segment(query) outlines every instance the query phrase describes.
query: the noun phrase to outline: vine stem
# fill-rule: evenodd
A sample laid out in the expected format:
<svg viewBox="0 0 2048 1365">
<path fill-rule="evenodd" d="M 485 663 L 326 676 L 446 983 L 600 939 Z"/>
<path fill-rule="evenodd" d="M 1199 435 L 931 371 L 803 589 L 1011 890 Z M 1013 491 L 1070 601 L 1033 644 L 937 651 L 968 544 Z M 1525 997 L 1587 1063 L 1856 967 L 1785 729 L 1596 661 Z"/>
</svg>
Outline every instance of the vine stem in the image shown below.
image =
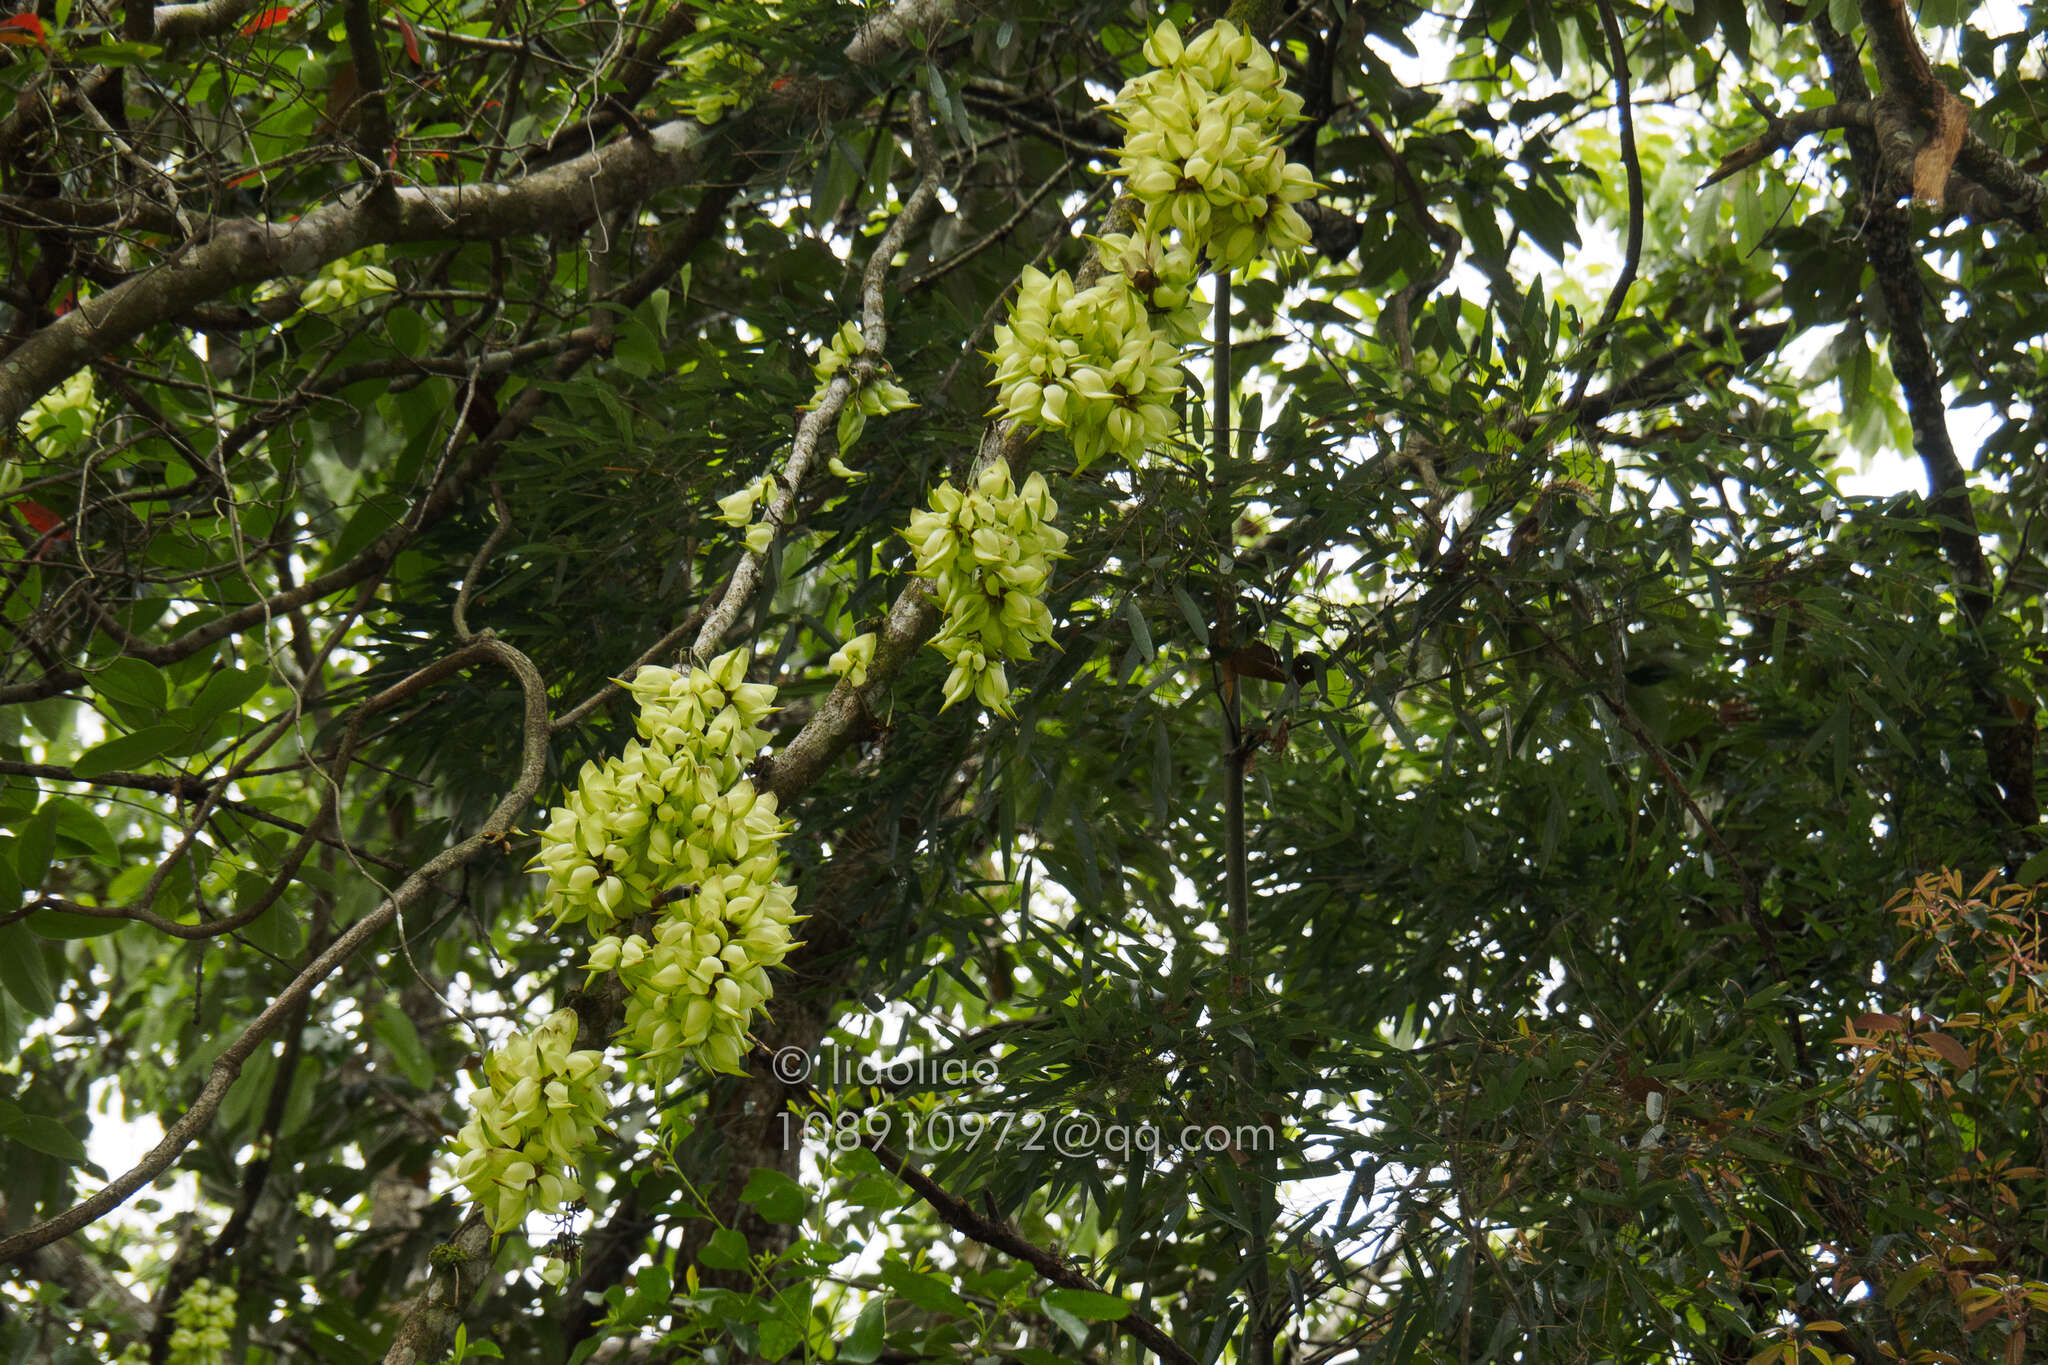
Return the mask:
<svg viewBox="0 0 2048 1365">
<path fill-rule="evenodd" d="M 1249 994 L 1250 918 L 1245 816 L 1245 795 L 1248 748 L 1244 741 L 1238 680 L 1228 661 L 1234 645 L 1236 599 L 1231 572 L 1227 569 L 1219 575 L 1217 599 L 1217 647 L 1224 652 L 1221 691 L 1225 769 L 1224 791 L 1228 989 L 1232 1009 L 1241 1008 Z M 1225 552 L 1233 545 L 1235 516 L 1231 454 L 1230 402 L 1233 386 L 1230 272 L 1218 269 L 1213 276 L 1215 298 L 1211 419 L 1213 492 Z M 1262 1169 L 1253 1175 L 1257 1214 L 1247 1251 L 1252 1260 L 1246 1282 L 1249 1305 L 1240 1357 L 1245 1365 L 1272 1365 L 1272 1336 L 1268 1329 L 1270 1283 L 1266 1265 L 1265 1234 L 1271 1223 L 1271 1187 Z M 1246 1043 L 1239 1048 L 1239 1080 L 1248 1099 L 1261 1093 L 1258 1058 L 1254 1046 Z"/>
</svg>

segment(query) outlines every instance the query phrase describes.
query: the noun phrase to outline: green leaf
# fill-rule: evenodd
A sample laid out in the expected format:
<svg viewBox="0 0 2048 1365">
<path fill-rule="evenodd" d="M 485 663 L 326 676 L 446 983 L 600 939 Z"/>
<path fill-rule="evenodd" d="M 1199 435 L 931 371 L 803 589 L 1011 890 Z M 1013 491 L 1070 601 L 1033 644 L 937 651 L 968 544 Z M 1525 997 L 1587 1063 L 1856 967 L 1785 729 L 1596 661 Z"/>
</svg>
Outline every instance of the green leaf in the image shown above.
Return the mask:
<svg viewBox="0 0 2048 1365">
<path fill-rule="evenodd" d="M 83 802 L 66 797 L 56 797 L 48 804 L 54 810 L 56 855 L 66 857 L 88 856 L 110 866 L 119 861 L 119 849 L 105 819 Z M 67 843 L 76 847 L 66 849 Z"/>
<path fill-rule="evenodd" d="M 1548 0 L 1525 0 L 1525 5 L 1545 65 L 1554 77 L 1562 74 L 1563 58 L 1561 38 L 1555 16 Z"/>
<path fill-rule="evenodd" d="M 1134 598 L 1125 598 L 1123 613 L 1131 628 L 1134 643 L 1145 662 L 1150 663 L 1155 657 L 1154 642 L 1142 611 Z"/>
<path fill-rule="evenodd" d="M 2020 869 L 2017 878 L 2018 883 L 2028 885 L 2035 885 L 2048 880 L 2048 849 L 2044 849 L 2027 860 Z"/>
<path fill-rule="evenodd" d="M 91 780 L 112 772 L 133 770 L 163 754 L 171 751 L 188 733 L 186 726 L 156 725 L 105 741 L 80 756 L 72 765 L 73 774 L 81 780 Z"/>
<path fill-rule="evenodd" d="M 73 940 L 99 937 L 115 932 L 131 921 L 122 918 L 83 915 L 57 910 L 40 910 L 28 916 L 25 924 L 39 937 L 52 940 Z"/>
<path fill-rule="evenodd" d="M 1050 1300 L 1050 1294 L 1040 1300 L 1045 1315 L 1064 1331 L 1077 1347 L 1085 1345 L 1090 1329 L 1088 1323 L 1074 1313 Z"/>
<path fill-rule="evenodd" d="M 40 891 L 47 875 L 54 852 L 56 822 L 62 810 L 57 799 L 45 803 L 25 825 L 14 845 L 15 871 L 23 889 L 33 894 Z"/>
<path fill-rule="evenodd" d="M 31 1019 L 44 1018 L 54 1010 L 56 1000 L 42 942 L 23 924 L 13 924 L 0 929 L 0 985 L 27 1010 Z"/>
<path fill-rule="evenodd" d="M 778 1317 L 760 1323 L 755 1350 L 755 1354 L 767 1361 L 778 1360 L 802 1343 L 803 1333 L 801 1328 Z"/>
<path fill-rule="evenodd" d="M 436 1073 L 432 1062 L 421 1042 L 415 1024 L 396 1003 L 386 999 L 378 1005 L 371 1019 L 372 1033 L 384 1044 L 412 1084 L 424 1091 L 432 1086 Z M 268 915 L 282 914 L 281 908 L 273 906 Z"/>
<path fill-rule="evenodd" d="M 751 1263 L 751 1251 L 744 1236 L 735 1229 L 723 1228 L 712 1234 L 699 1258 L 702 1265 L 711 1269 L 734 1270 L 743 1269 Z"/>
<path fill-rule="evenodd" d="M 196 735 L 202 734 L 219 717 L 242 706 L 257 694 L 270 680 L 265 674 L 238 669 L 228 669 L 216 673 L 209 677 L 187 711 L 187 730 Z"/>
<path fill-rule="evenodd" d="M 302 943 L 300 928 L 293 916 L 283 905 L 275 904 L 241 930 L 249 943 L 279 958 L 288 959 L 297 953 Z M 424 1089 L 429 1083 L 415 1080 Z M 413 1077 L 412 1069 L 407 1066 L 408 1077 Z"/>
<path fill-rule="evenodd" d="M 1200 609 L 1185 588 L 1178 583 L 1172 587 L 1172 594 L 1194 637 L 1205 650 L 1209 645 L 1209 634 L 1205 619 Z"/>
<path fill-rule="evenodd" d="M 1040 1301 L 1049 1306 L 1055 1305 L 1078 1318 L 1091 1322 L 1123 1320 L 1130 1313 L 1131 1305 L 1127 1300 L 1114 1295 L 1091 1291 L 1061 1288 L 1047 1291 Z"/>
<path fill-rule="evenodd" d="M 166 709 L 170 693 L 167 680 L 159 668 L 142 660 L 124 657 L 113 660 L 90 678 L 94 692 L 116 706 L 129 707 L 154 717 L 162 714 Z"/>
<path fill-rule="evenodd" d="M 27 1114 L 7 1131 L 7 1140 L 71 1163 L 85 1162 L 87 1156 L 86 1149 L 78 1137 L 55 1119 L 39 1115 Z"/>
<path fill-rule="evenodd" d="M 886 1300 L 878 1295 L 869 1300 L 860 1313 L 850 1334 L 839 1345 L 836 1358 L 852 1365 L 870 1365 L 880 1354 L 885 1344 Z"/>
<path fill-rule="evenodd" d="M 802 1221 L 810 1199 L 800 1184 L 781 1172 L 768 1168 L 754 1168 L 741 1195 L 743 1201 L 752 1203 L 760 1216 L 770 1222 L 792 1224 Z"/>
<path fill-rule="evenodd" d="M 927 1311 L 969 1318 L 974 1316 L 973 1310 L 954 1290 L 949 1279 L 939 1275 L 913 1270 L 899 1262 L 884 1263 L 881 1272 L 881 1279 L 903 1299 Z"/>
<path fill-rule="evenodd" d="M 23 887 L 16 870 L 15 855 L 18 840 L 7 836 L 0 836 L 0 913 L 12 912 L 20 903 Z"/>
</svg>

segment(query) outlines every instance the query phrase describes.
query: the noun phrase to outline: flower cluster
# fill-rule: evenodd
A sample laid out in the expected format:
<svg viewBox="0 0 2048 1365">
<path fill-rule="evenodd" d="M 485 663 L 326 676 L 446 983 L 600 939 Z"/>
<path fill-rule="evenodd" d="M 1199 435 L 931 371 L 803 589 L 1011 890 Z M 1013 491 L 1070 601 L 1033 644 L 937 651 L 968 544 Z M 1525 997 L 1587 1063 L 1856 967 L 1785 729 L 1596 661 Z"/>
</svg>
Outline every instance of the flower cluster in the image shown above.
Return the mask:
<svg viewBox="0 0 2048 1365">
<path fill-rule="evenodd" d="M 915 406 L 904 386 L 888 377 L 878 364 L 877 371 L 864 384 L 848 374 L 855 387 L 840 412 L 837 429 L 838 449 L 843 456 L 860 437 L 869 416 L 881 416 Z M 867 348 L 859 323 L 847 321 L 824 349 L 813 371 L 818 385 L 811 406 L 821 403 L 832 380 L 843 370 L 848 370 Z M 850 477 L 853 473 L 835 457 L 831 466 L 832 472 Z"/>
<path fill-rule="evenodd" d="M 1287 161 L 1280 137 L 1300 117 L 1302 100 L 1285 89 L 1279 68 L 1263 45 L 1227 21 L 1218 21 L 1185 46 L 1171 22 L 1162 22 L 1145 44 L 1144 54 L 1154 68 L 1128 81 L 1112 105 L 1112 116 L 1127 130 L 1119 165 L 1129 191 L 1144 204 L 1144 228 L 1155 237 L 1176 230 L 1189 245 L 1202 248 L 1215 267 L 1237 270 L 1263 255 L 1290 256 L 1310 240 L 1306 223 L 1292 206 L 1311 195 L 1316 187 L 1307 168 Z"/>
<path fill-rule="evenodd" d="M 868 671 L 872 667 L 878 636 L 870 631 L 851 638 L 835 652 L 828 661 L 828 670 L 836 675 L 846 677 L 854 687 L 861 687 L 866 683 Z"/>
<path fill-rule="evenodd" d="M 367 260 L 345 258 L 330 262 L 301 290 L 300 304 L 311 312 L 333 312 L 352 306 L 370 297 L 396 289 L 396 277 L 390 269 L 374 262 L 382 258 L 381 248 L 373 248 Z"/>
<path fill-rule="evenodd" d="M 74 445 L 86 437 L 97 423 L 103 404 L 96 398 L 93 371 L 82 367 L 28 408 L 21 418 L 21 427 L 44 454 Z M 21 467 L 14 458 L 0 464 L 0 494 L 11 492 L 21 481 Z"/>
<path fill-rule="evenodd" d="M 767 499 L 774 485 L 770 476 L 763 474 L 736 492 L 718 500 L 720 510 L 715 519 L 745 532 L 744 539 L 749 551 L 764 554 L 772 540 L 774 527 L 765 519 L 757 523 L 753 520 L 757 504 Z"/>
<path fill-rule="evenodd" d="M 967 494 L 945 483 L 933 491 L 930 509 L 915 513 L 905 534 L 916 554 L 916 573 L 930 581 L 947 620 L 933 642 L 953 665 L 944 689 L 944 707 L 971 695 L 997 713 L 1010 714 L 1004 660 L 1027 658 L 1034 643 L 1051 639 L 1051 618 L 1042 598 L 1052 559 L 1061 554 L 1067 538 L 1052 522 L 1058 511 L 1041 474 L 1030 474 L 1021 489 L 1014 487 L 1006 464 L 992 463 Z"/>
<path fill-rule="evenodd" d="M 994 332 L 998 411 L 1014 421 L 1067 432 L 1082 468 L 1108 450 L 1134 461 L 1175 429 L 1173 405 L 1181 389 L 1180 348 L 1201 334 L 1193 287 L 1202 268 L 1239 269 L 1264 256 L 1289 257 L 1310 239 L 1306 223 L 1294 206 L 1316 189 L 1307 168 L 1287 161 L 1281 136 L 1300 116 L 1301 100 L 1284 88 L 1278 66 L 1263 46 L 1228 22 L 1218 22 L 1185 46 L 1170 21 L 1153 32 L 1143 50 L 1153 68 L 1127 82 L 1110 109 L 1127 134 L 1118 162 L 1128 190 L 1143 206 L 1137 231 L 1098 239 L 1101 280 L 1082 291 L 1063 273 L 1048 276 L 1027 267 L 1007 322 Z"/>
<path fill-rule="evenodd" d="M 692 46 L 680 56 L 680 87 L 685 93 L 672 101 L 673 108 L 708 126 L 717 124 L 730 109 L 743 111 L 752 105 L 754 84 L 765 68 L 761 60 L 750 52 L 711 35 L 726 27 L 713 21 L 700 21 Z"/>
<path fill-rule="evenodd" d="M 1146 303 L 1122 274 L 1111 274 L 1092 287 L 1079 291 L 1064 270 L 1050 276 L 1026 266 L 1007 324 L 995 327 L 999 410 L 1013 419 L 1067 431 L 1081 469 L 1109 449 L 1133 460 L 1175 428 L 1172 404 L 1182 384 L 1178 346 L 1152 327 Z"/>
<path fill-rule="evenodd" d="M 749 762 L 768 741 L 760 724 L 773 710 L 774 687 L 744 682 L 747 654 L 737 649 L 696 670 L 641 667 L 627 686 L 639 707 L 636 735 L 619 757 L 585 764 L 565 806 L 553 810 L 536 860 L 550 878 L 545 910 L 560 923 L 587 922 L 596 934 L 654 909 L 656 897 L 724 858 L 719 849 L 730 843 L 730 830 L 712 820 L 709 807 L 739 786 Z"/>
<path fill-rule="evenodd" d="M 594 1145 L 596 1132 L 609 1106 L 602 1089 L 612 1070 L 597 1050 L 573 1051 L 579 1022 L 574 1010 L 559 1010 L 529 1033 L 518 1035 L 491 1052 L 484 1064 L 487 1087 L 477 1098 L 474 1115 L 455 1138 L 456 1176 L 483 1211 L 493 1231 L 501 1234 L 521 1226 L 530 1208 L 554 1214 L 584 1194 L 573 1172 L 580 1153 Z"/>
<path fill-rule="evenodd" d="M 713 1070 L 738 1072 L 750 1020 L 773 992 L 767 974 L 792 948 L 794 892 L 782 879 L 778 843 L 786 828 L 773 793 L 759 792 L 745 770 L 768 739 L 761 725 L 773 709 L 774 687 L 745 682 L 747 654 L 735 650 L 696 670 L 642 667 L 628 686 L 639 707 L 636 737 L 618 758 L 586 765 L 566 805 L 553 811 L 537 861 L 550 875 L 546 909 L 560 922 L 584 922 L 599 937 L 587 965 L 591 971 L 617 971 L 628 991 L 623 1037 L 658 1074 L 672 1074 L 687 1057 Z"/>
<path fill-rule="evenodd" d="M 173 1330 L 169 1339 L 168 1365 L 224 1365 L 236 1314 L 236 1294 L 232 1286 L 215 1285 L 210 1279 L 200 1278 L 191 1284 L 172 1311 Z"/>
</svg>

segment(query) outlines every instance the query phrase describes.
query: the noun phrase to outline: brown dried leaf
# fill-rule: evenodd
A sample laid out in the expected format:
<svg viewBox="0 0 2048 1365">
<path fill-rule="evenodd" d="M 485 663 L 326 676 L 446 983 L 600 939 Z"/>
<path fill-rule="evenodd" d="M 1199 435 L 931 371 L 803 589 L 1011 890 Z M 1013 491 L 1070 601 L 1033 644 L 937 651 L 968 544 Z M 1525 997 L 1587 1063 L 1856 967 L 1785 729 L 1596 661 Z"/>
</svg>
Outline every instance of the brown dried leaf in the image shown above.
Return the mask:
<svg viewBox="0 0 2048 1365">
<path fill-rule="evenodd" d="M 1916 154 L 1914 165 L 1914 198 L 1938 208 L 1944 204 L 1946 182 L 1967 130 L 1967 109 L 1955 94 L 1943 88 L 1934 130 Z"/>
</svg>

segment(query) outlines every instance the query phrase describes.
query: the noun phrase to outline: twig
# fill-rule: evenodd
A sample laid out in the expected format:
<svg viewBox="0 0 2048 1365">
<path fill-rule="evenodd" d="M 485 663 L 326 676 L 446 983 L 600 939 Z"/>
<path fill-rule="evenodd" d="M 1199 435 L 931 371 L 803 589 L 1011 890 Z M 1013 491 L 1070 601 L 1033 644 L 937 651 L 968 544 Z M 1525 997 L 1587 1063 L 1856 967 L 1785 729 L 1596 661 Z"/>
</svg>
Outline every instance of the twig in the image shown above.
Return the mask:
<svg viewBox="0 0 2048 1365">
<path fill-rule="evenodd" d="M 1382 155 L 1386 157 L 1419 228 L 1440 248 L 1443 257 L 1430 275 L 1407 283 L 1388 300 L 1386 315 L 1393 331 L 1397 360 L 1406 383 L 1412 381 L 1414 368 L 1411 315 L 1414 302 L 1431 294 L 1450 274 L 1463 247 L 1462 233 L 1432 215 L 1420 186 L 1405 161 L 1384 132 L 1361 109 L 1359 119 Z M 1428 479 L 1434 482 L 1434 472 L 1425 464 L 1423 468 Z"/>
<path fill-rule="evenodd" d="M 1008 236 L 1056 186 L 1068 177 L 1074 164 L 1070 158 L 1029 195 L 1004 222 L 905 286 L 903 291 L 906 297 L 927 288 Z"/>
<path fill-rule="evenodd" d="M 1107 1293 L 1100 1284 L 1050 1251 L 1026 1240 L 1007 1224 L 991 1220 L 945 1190 L 878 1139 L 865 1139 L 865 1143 L 886 1169 L 927 1203 L 947 1225 L 980 1244 L 1030 1265 L 1044 1278 L 1065 1288 L 1095 1293 Z M 1172 1339 L 1145 1313 L 1134 1306 L 1120 1322 L 1127 1332 L 1169 1365 L 1197 1365 L 1196 1357 Z"/>
<path fill-rule="evenodd" d="M 1752 107 L 1766 122 L 1765 132 L 1742 146 L 1724 155 L 1713 171 L 1700 184 L 1700 188 L 1711 186 L 1763 160 L 1776 152 L 1790 148 L 1807 137 L 1852 126 L 1871 127 L 1874 117 L 1872 101 L 1843 101 L 1782 116 L 1752 99 Z"/>
<path fill-rule="evenodd" d="M 1585 361 L 1579 371 L 1569 403 L 1574 408 L 1584 396 L 1607 336 L 1639 271 L 1644 229 L 1645 201 L 1642 173 L 1633 123 L 1631 84 L 1625 39 L 1610 0 L 1597 0 L 1615 83 L 1621 147 L 1625 169 L 1629 207 L 1629 221 L 1622 268 L 1589 335 Z"/>
<path fill-rule="evenodd" d="M 1218 572 L 1216 586 L 1216 646 L 1221 652 L 1219 698 L 1223 723 L 1227 988 L 1232 1009 L 1243 1009 L 1249 989 L 1251 932 L 1249 877 L 1245 821 L 1245 787 L 1250 754 L 1241 726 L 1241 683 L 1228 664 L 1237 629 L 1236 583 L 1231 574 Z M 1230 274 L 1220 269 L 1211 276 L 1215 299 L 1212 346 L 1211 412 L 1213 513 L 1226 546 L 1230 543 L 1236 518 L 1230 402 L 1234 389 Z M 1269 1329 L 1271 1287 L 1265 1240 L 1271 1217 L 1271 1191 L 1260 1172 L 1253 1173 L 1257 1196 L 1251 1201 L 1258 1214 L 1245 1232 L 1249 1270 L 1245 1285 L 1248 1303 L 1241 1358 L 1251 1365 L 1272 1365 L 1272 1336 Z M 1257 1050 L 1247 1043 L 1237 1048 L 1236 1080 L 1247 1098 L 1262 1093 Z"/>
<path fill-rule="evenodd" d="M 876 705 L 884 698 L 907 662 L 938 629 L 943 615 L 920 581 L 914 581 L 898 595 L 878 634 L 876 649 L 864 683 L 856 687 L 844 678 L 823 698 L 799 734 L 765 765 L 763 782 L 787 806 L 797 794 L 808 788 L 870 722 Z M 1031 427 L 1004 417 L 986 426 L 964 481 L 970 484 L 999 460 L 1017 471 L 1035 433 Z M 1103 268 L 1100 256 L 1093 253 L 1074 279 L 1077 290 L 1089 288 Z M 1130 222 L 1127 209 L 1119 203 L 1103 224 L 1104 234 L 1128 230 Z"/>
<path fill-rule="evenodd" d="M 494 480 L 490 486 L 493 507 L 498 523 L 469 564 L 452 611 L 453 625 L 458 642 L 466 643 L 474 637 L 467 621 L 467 613 L 478 576 L 514 526 L 500 485 Z"/>
<path fill-rule="evenodd" d="M 106 138 L 120 156 L 138 169 L 145 178 L 159 182 L 164 203 L 171 212 L 183 239 L 190 242 L 194 235 L 193 225 L 182 205 L 176 186 L 168 174 L 137 153 L 120 131 L 111 126 L 90 98 L 79 92 L 75 100 L 75 105 L 87 122 Z"/>
<path fill-rule="evenodd" d="M 392 214 L 396 208 L 394 180 L 386 161 L 396 144 L 386 88 L 386 75 L 369 0 L 344 0 L 341 8 L 348 48 L 357 83 L 357 92 L 348 111 L 334 110 L 337 120 L 352 113 L 357 119 L 356 151 L 371 182 L 370 205 L 380 215 Z"/>
</svg>

